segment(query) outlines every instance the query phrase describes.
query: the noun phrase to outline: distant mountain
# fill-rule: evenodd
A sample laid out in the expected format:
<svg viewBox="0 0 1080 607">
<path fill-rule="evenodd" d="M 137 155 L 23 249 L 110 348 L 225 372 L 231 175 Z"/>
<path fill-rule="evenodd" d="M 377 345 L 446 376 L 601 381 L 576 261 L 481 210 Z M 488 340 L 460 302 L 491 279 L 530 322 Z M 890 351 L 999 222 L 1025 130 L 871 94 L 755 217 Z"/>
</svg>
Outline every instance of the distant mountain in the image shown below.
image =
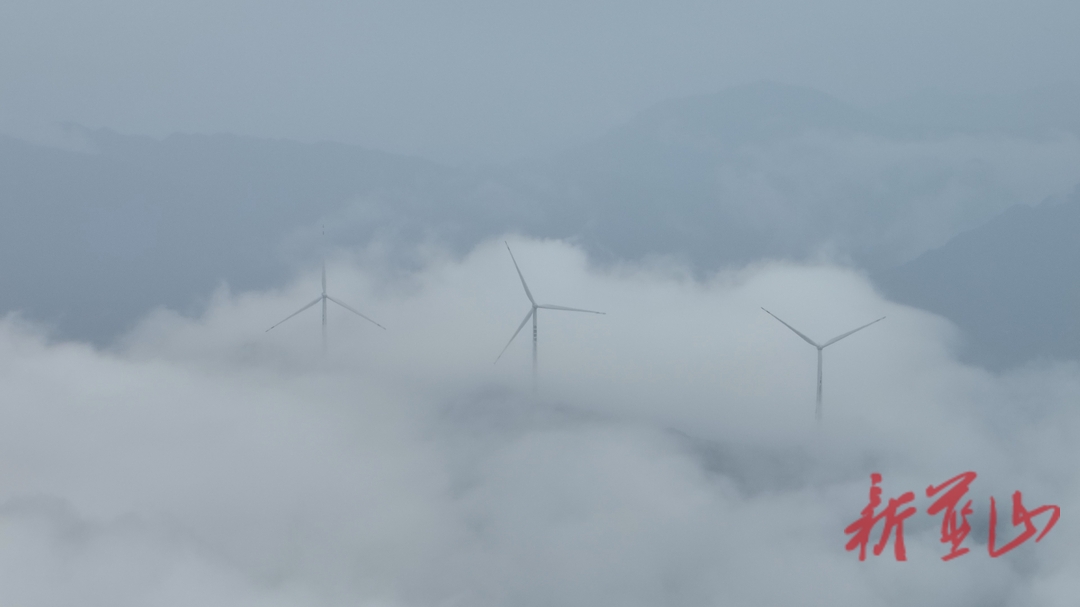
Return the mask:
<svg viewBox="0 0 1080 607">
<path fill-rule="evenodd" d="M 555 187 L 547 193 L 553 231 L 575 230 L 582 241 L 622 257 L 636 257 L 658 252 L 678 254 L 689 260 L 703 261 L 706 267 L 743 263 L 764 257 L 806 256 L 826 236 L 818 230 L 792 229 L 791 221 L 804 226 L 815 209 L 777 190 L 755 156 L 762 146 L 774 146 L 809 132 L 850 133 L 871 127 L 866 117 L 826 95 L 807 89 L 764 84 L 660 103 L 602 138 L 557 157 L 545 167 L 547 182 Z M 747 177 L 763 181 L 761 195 L 770 201 L 754 200 L 741 187 Z"/>
<path fill-rule="evenodd" d="M 932 250 L 899 267 L 878 274 L 875 279 L 886 295 L 897 301 L 934 312 L 953 320 L 963 331 L 966 341 L 963 354 L 967 359 L 997 370 L 1039 358 L 1080 359 L 1080 187 L 1069 196 L 1033 207 L 1015 206 L 982 226 L 959 235 L 939 249 Z"/>
<path fill-rule="evenodd" d="M 978 141 L 942 142 L 940 130 L 924 141 L 893 119 L 863 112 L 815 90 L 765 83 L 660 103 L 596 141 L 525 169 L 524 189 L 516 190 L 546 212 L 537 223 L 546 234 L 573 235 L 597 252 L 614 257 L 635 258 L 659 252 L 679 256 L 706 270 L 765 258 L 807 258 L 822 253 L 875 270 L 894 266 L 986 219 L 1029 194 L 1018 190 L 1008 167 L 999 166 Z M 1080 169 L 1064 181 L 1070 185 L 1080 179 Z"/>
<path fill-rule="evenodd" d="M 60 335 L 104 343 L 155 305 L 185 309 L 225 280 L 238 289 L 266 288 L 285 281 L 290 260 L 283 250 L 288 238 L 353 202 L 363 201 L 382 228 L 391 228 L 414 208 L 432 204 L 417 192 L 453 193 L 454 172 L 431 163 L 335 144 L 303 144 L 226 136 L 175 135 L 163 140 L 118 135 L 109 131 L 89 131 L 84 134 L 97 154 L 79 153 L 40 147 L 9 138 L 0 138 L 0 311 L 21 310 L 30 318 L 54 323 Z M 376 227 L 353 225 L 368 238 Z"/>
<path fill-rule="evenodd" d="M 60 336 L 106 343 L 155 305 L 191 311 L 223 280 L 239 291 L 281 285 L 300 264 L 315 262 L 323 246 L 318 227 L 326 223 L 328 245 L 362 247 L 376 239 L 393 263 L 410 268 L 417 242 L 433 241 L 460 254 L 484 239 L 506 232 L 574 240 L 599 260 L 636 260 L 658 255 L 679 258 L 701 273 L 767 258 L 803 259 L 821 256 L 873 270 L 896 266 L 980 223 L 1015 202 L 1033 202 L 1080 181 L 1080 168 L 1070 161 L 1068 145 L 965 134 L 953 141 L 947 126 L 920 127 L 894 112 L 864 112 L 812 89 L 764 83 L 659 103 L 596 141 L 552 156 L 508 166 L 462 169 L 342 144 L 310 144 L 225 135 L 175 135 L 161 139 L 74 128 L 92 152 L 62 151 L 0 137 L 0 314 L 19 309 L 31 318 L 54 324 Z M 1043 154 L 1053 161 L 1032 179 L 1033 154 Z"/>
<path fill-rule="evenodd" d="M 707 151 L 773 142 L 794 137 L 810 131 L 824 131 L 848 134 L 861 133 L 885 133 L 886 127 L 881 121 L 830 96 L 814 89 L 764 82 L 729 89 L 713 94 L 692 96 L 662 102 L 640 113 L 624 125 L 594 143 L 579 149 L 571 157 L 583 158 L 600 149 L 614 148 L 631 149 L 641 147 L 691 147 Z"/>
<path fill-rule="evenodd" d="M 1033 138 L 1067 135 L 1080 138 L 1080 87 L 1062 84 L 1019 91 L 1012 94 L 982 95 L 958 95 L 928 90 L 872 108 L 872 113 L 887 121 L 896 134 L 919 137 L 947 136 L 960 134 L 973 135 L 990 135 Z"/>
</svg>

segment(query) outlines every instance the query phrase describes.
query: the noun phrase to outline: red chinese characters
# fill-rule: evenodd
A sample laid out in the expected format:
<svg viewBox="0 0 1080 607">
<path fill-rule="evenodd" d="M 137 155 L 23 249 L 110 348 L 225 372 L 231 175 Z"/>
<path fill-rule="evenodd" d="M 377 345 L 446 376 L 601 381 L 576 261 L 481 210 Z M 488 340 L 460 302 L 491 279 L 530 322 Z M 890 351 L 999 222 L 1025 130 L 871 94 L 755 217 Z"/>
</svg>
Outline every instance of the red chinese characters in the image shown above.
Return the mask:
<svg viewBox="0 0 1080 607">
<path fill-rule="evenodd" d="M 1055 505 L 1043 505 L 1030 512 L 1022 505 L 1022 495 L 1020 491 L 1016 491 L 1013 495 L 1013 508 L 1012 523 L 1014 527 L 1022 524 L 1026 527 L 1023 532 L 1000 549 L 995 549 L 997 516 L 996 505 L 992 496 L 990 500 L 990 526 L 988 548 L 990 556 L 996 558 L 1008 552 L 1026 541 L 1035 534 L 1036 528 L 1030 519 L 1045 512 L 1052 512 L 1050 519 L 1035 541 L 1039 542 L 1057 522 L 1060 516 L 1060 508 Z"/>
<path fill-rule="evenodd" d="M 926 493 L 927 497 L 933 497 L 947 487 L 951 487 L 927 509 L 927 514 L 933 516 L 945 509 L 941 530 L 941 543 L 951 543 L 951 551 L 941 559 L 947 561 L 969 552 L 969 548 L 960 548 L 961 544 L 971 530 L 966 517 L 974 512 L 971 507 L 973 500 L 968 500 L 959 513 L 960 520 L 959 525 L 957 521 L 958 514 L 955 510 L 961 499 L 967 492 L 970 484 L 977 476 L 975 472 L 965 472 L 937 486 L 931 486 L 927 488 Z"/>
<path fill-rule="evenodd" d="M 881 474 L 873 473 L 871 477 L 870 502 L 863 510 L 861 518 L 847 527 L 845 533 L 854 535 L 845 547 L 849 552 L 859 546 L 861 561 L 866 559 L 866 547 L 870 539 L 870 533 L 878 521 L 884 519 L 885 525 L 880 541 L 874 546 L 873 551 L 876 556 L 881 554 L 894 527 L 896 531 L 894 546 L 895 558 L 899 561 L 907 560 L 903 537 L 903 521 L 914 514 L 917 509 L 910 507 L 898 512 L 899 507 L 914 500 L 914 493 L 909 491 L 897 499 L 890 498 L 888 505 L 880 514 L 873 513 L 881 503 L 881 488 L 877 486 L 882 480 Z"/>
<path fill-rule="evenodd" d="M 880 555 L 895 529 L 894 554 L 897 561 L 906 561 L 906 553 L 903 534 L 903 522 L 917 511 L 914 507 L 899 508 L 914 501 L 914 493 L 909 491 L 894 499 L 890 498 L 887 506 L 879 512 L 875 512 L 882 502 L 880 483 L 883 477 L 878 473 L 872 473 L 869 504 L 862 510 L 860 518 L 845 528 L 845 533 L 852 536 L 845 546 L 849 552 L 859 547 L 859 561 L 866 559 L 866 548 L 871 540 L 871 534 L 879 521 L 884 521 L 881 538 L 872 550 L 875 556 Z M 940 543 L 949 545 L 950 550 L 941 560 L 948 561 L 968 553 L 970 548 L 961 546 L 971 530 L 968 518 L 973 512 L 971 499 L 960 505 L 977 475 L 969 471 L 960 474 L 936 486 L 932 485 L 925 490 L 928 498 L 937 498 L 926 511 L 930 516 L 942 514 Z M 1038 530 L 1032 519 L 1046 513 L 1051 515 L 1035 541 L 1040 541 L 1060 519 L 1060 508 L 1055 505 L 1044 505 L 1029 511 L 1023 505 L 1021 491 L 1016 491 L 1013 496 L 1012 526 L 1023 526 L 1023 532 L 1000 548 L 996 547 L 997 508 L 994 498 L 990 497 L 990 522 L 988 550 L 991 557 L 996 558 L 1012 550 L 1035 535 Z"/>
</svg>

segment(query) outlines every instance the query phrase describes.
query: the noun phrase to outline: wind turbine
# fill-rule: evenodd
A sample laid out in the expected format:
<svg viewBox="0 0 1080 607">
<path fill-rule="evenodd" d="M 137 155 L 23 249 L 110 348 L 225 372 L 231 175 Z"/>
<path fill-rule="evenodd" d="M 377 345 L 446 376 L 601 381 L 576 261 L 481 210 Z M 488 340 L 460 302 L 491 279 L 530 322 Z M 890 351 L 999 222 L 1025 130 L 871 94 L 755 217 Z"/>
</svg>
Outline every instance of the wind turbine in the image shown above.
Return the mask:
<svg viewBox="0 0 1080 607">
<path fill-rule="evenodd" d="M 536 390 L 537 365 L 537 309 L 546 309 L 599 314 L 606 314 L 602 312 L 548 304 L 537 304 L 517 264 L 508 244 L 504 242 L 509 252 L 531 306 L 530 310 L 506 345 L 500 353 L 495 362 L 496 363 L 529 320 L 532 319 L 532 331 L 533 335 L 532 346 L 532 371 L 533 389 Z"/>
<path fill-rule="evenodd" d="M 837 342 L 863 329 L 884 319 L 885 317 L 880 318 L 855 329 L 842 334 L 822 344 L 817 343 L 766 309 L 762 307 L 764 311 L 786 326 L 804 340 L 810 344 L 817 348 L 817 395 L 815 415 L 816 419 L 820 421 L 822 417 L 822 352 L 824 348 Z"/>
<path fill-rule="evenodd" d="M 321 302 L 322 306 L 322 343 L 324 357 L 327 350 L 327 302 L 330 301 L 363 318 L 385 330 L 383 326 L 346 304 L 328 295 L 326 287 L 326 274 L 325 261 L 323 261 L 322 268 L 322 292 L 320 296 L 308 304 L 304 306 L 278 323 L 265 330 L 268 332 L 278 326 L 311 307 Z"/>
</svg>

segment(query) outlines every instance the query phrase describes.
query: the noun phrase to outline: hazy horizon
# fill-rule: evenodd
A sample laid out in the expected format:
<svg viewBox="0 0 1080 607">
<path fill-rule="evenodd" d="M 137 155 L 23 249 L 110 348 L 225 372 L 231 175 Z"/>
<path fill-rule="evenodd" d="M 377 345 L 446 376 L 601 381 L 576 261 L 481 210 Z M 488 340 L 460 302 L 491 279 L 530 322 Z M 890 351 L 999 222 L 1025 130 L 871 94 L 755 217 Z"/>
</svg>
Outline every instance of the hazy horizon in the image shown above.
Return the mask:
<svg viewBox="0 0 1080 607">
<path fill-rule="evenodd" d="M 1021 5 L 975 3 L 968 0 L 890 4 L 836 0 L 811 6 L 789 0 L 747 3 L 595 2 L 585 5 L 559 1 L 509 7 L 489 0 L 465 0 L 439 4 L 375 1 L 302 7 L 279 2 L 165 3 L 150 6 L 130 0 L 115 0 L 97 9 L 62 0 L 0 6 L 0 132 L 38 140 L 56 140 L 56 125 L 69 122 L 136 135 L 164 136 L 173 133 L 227 133 L 308 141 L 337 141 L 459 164 L 487 163 L 548 154 L 589 140 L 661 101 L 763 81 L 811 87 L 866 110 L 934 91 L 947 98 L 1014 96 L 1039 87 L 1062 87 L 1076 97 L 1080 84 L 1072 68 L 1080 58 L 1071 28 L 1080 16 L 1075 3 L 1047 0 Z"/>
</svg>

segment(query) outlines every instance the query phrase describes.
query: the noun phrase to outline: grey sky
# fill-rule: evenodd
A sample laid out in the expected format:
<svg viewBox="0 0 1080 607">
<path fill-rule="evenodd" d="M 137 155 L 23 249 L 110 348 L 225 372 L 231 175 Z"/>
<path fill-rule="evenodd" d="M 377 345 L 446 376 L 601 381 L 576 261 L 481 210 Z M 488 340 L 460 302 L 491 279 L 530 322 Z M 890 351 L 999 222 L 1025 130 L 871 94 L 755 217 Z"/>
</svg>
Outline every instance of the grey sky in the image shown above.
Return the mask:
<svg viewBox="0 0 1080 607">
<path fill-rule="evenodd" d="M 131 0 L 87 3 L 46 0 L 0 4 L 0 132 L 43 140 L 60 120 L 156 136 L 176 132 L 226 132 L 307 140 L 336 140 L 453 161 L 483 161 L 551 150 L 587 139 L 656 101 L 764 79 L 811 86 L 858 104 L 873 104 L 931 88 L 953 93 L 1005 92 L 1065 82 L 1073 87 L 1080 50 L 1075 34 L 1080 8 L 1075 2 L 879 1 L 632 2 L 552 0 L 525 5 L 483 0 L 445 2 L 385 1 L 303 3 L 205 0 L 148 4 Z"/>
</svg>

